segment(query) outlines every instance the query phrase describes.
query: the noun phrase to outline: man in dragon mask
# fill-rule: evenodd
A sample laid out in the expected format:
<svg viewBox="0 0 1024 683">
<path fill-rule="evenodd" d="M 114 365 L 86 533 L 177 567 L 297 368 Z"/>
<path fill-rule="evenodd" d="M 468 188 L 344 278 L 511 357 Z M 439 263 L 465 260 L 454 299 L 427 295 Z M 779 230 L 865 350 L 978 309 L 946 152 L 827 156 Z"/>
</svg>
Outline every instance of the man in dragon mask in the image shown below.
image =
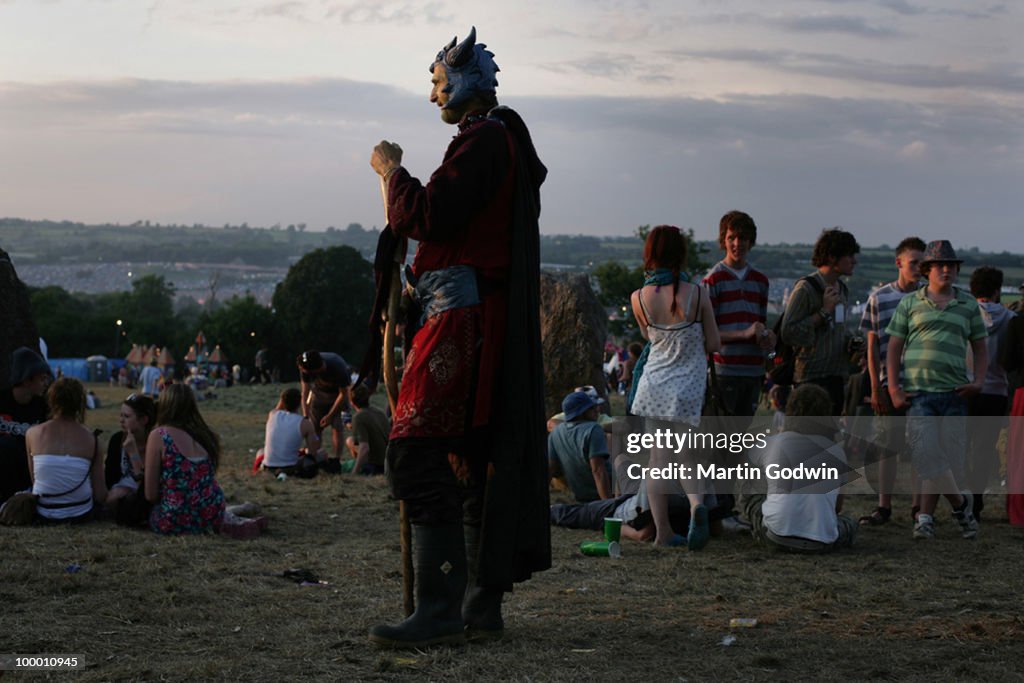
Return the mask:
<svg viewBox="0 0 1024 683">
<path fill-rule="evenodd" d="M 396 236 L 418 240 L 417 253 L 406 278 L 415 304 L 407 322 L 408 346 L 387 455 L 390 486 L 395 496 L 404 502 L 412 527 L 416 574 L 416 610 L 401 624 L 372 628 L 370 640 L 387 647 L 413 647 L 502 637 L 501 597 L 517 583 L 550 566 L 550 540 L 544 432 L 543 377 L 539 325 L 539 188 L 546 175 L 523 119 L 513 110 L 498 105 L 495 95 L 497 66 L 485 45 L 476 43 L 475 27 L 461 44 L 453 39 L 431 63 L 432 85 L 430 101 L 440 107 L 442 121 L 459 127 L 439 166 L 424 185 L 401 166 L 401 147 L 385 140 L 374 148 L 370 164 L 384 180 L 389 229 Z"/>
</svg>

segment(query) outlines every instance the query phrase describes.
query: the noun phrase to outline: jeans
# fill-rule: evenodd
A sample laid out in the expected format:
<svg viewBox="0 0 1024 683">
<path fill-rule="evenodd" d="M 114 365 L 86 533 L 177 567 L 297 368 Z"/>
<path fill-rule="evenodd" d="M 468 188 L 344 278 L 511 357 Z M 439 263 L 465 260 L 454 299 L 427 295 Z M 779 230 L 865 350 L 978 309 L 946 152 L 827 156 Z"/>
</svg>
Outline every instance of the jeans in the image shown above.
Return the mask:
<svg viewBox="0 0 1024 683">
<path fill-rule="evenodd" d="M 967 405 L 965 400 L 954 392 L 923 392 L 910 399 L 910 406 L 908 410 L 906 438 L 919 479 L 927 480 L 936 478 L 948 469 L 960 486 L 964 480 L 964 460 L 967 442 Z"/>
<path fill-rule="evenodd" d="M 733 416 L 738 417 L 751 417 L 755 414 L 760 397 L 761 389 L 764 381 L 763 376 L 734 376 L 719 374 L 718 381 L 723 401 Z M 743 428 L 750 425 L 749 420 Z"/>
</svg>

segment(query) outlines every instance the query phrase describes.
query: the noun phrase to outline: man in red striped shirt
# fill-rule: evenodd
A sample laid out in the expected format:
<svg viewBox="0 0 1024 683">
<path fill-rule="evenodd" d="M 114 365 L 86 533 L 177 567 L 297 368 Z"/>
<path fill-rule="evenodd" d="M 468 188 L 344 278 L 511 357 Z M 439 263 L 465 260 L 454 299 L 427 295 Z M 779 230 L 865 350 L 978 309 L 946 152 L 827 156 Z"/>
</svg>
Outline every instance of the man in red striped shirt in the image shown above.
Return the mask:
<svg viewBox="0 0 1024 683">
<path fill-rule="evenodd" d="M 726 256 L 710 270 L 702 283 L 707 287 L 722 341 L 722 350 L 714 354 L 715 367 L 726 408 L 737 418 L 751 418 L 755 413 L 764 377 L 765 354 L 776 345 L 775 335 L 766 325 L 769 282 L 766 276 L 748 263 L 747 258 L 756 240 L 757 226 L 747 213 L 733 210 L 724 215 L 720 221 L 719 244 Z M 750 423 L 750 419 L 735 421 L 735 429 L 745 429 Z"/>
</svg>

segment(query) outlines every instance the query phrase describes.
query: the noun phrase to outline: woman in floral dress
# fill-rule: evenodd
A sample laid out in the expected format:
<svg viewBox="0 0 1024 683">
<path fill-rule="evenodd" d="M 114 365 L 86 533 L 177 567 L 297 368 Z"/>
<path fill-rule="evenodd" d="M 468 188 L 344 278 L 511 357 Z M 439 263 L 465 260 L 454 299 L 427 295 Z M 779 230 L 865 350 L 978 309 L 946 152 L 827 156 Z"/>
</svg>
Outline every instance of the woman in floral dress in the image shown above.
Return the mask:
<svg viewBox="0 0 1024 683">
<path fill-rule="evenodd" d="M 157 404 L 157 425 L 147 439 L 144 474 L 146 498 L 154 505 L 149 519 L 151 530 L 164 534 L 193 534 L 219 530 L 223 520 L 225 505 L 223 492 L 214 477 L 220 454 L 219 439 L 206 423 L 199 411 L 192 390 L 184 384 L 171 384 L 160 394 Z"/>
</svg>

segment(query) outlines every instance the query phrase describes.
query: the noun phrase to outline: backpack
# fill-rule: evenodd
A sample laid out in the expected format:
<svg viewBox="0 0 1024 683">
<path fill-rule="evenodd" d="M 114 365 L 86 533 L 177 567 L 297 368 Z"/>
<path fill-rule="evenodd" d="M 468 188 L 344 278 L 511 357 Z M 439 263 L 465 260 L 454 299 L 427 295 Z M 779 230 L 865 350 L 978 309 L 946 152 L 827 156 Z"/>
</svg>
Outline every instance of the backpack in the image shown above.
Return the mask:
<svg viewBox="0 0 1024 683">
<path fill-rule="evenodd" d="M 768 376 L 775 385 L 788 386 L 793 385 L 797 348 L 783 341 L 782 328 L 785 313 L 784 309 L 773 326 L 773 332 L 776 338 L 776 345 L 773 353 L 769 355 L 768 366 Z M 816 275 L 808 275 L 797 280 L 797 284 L 802 281 L 807 282 L 819 296 L 823 296 L 824 290 Z"/>
</svg>

